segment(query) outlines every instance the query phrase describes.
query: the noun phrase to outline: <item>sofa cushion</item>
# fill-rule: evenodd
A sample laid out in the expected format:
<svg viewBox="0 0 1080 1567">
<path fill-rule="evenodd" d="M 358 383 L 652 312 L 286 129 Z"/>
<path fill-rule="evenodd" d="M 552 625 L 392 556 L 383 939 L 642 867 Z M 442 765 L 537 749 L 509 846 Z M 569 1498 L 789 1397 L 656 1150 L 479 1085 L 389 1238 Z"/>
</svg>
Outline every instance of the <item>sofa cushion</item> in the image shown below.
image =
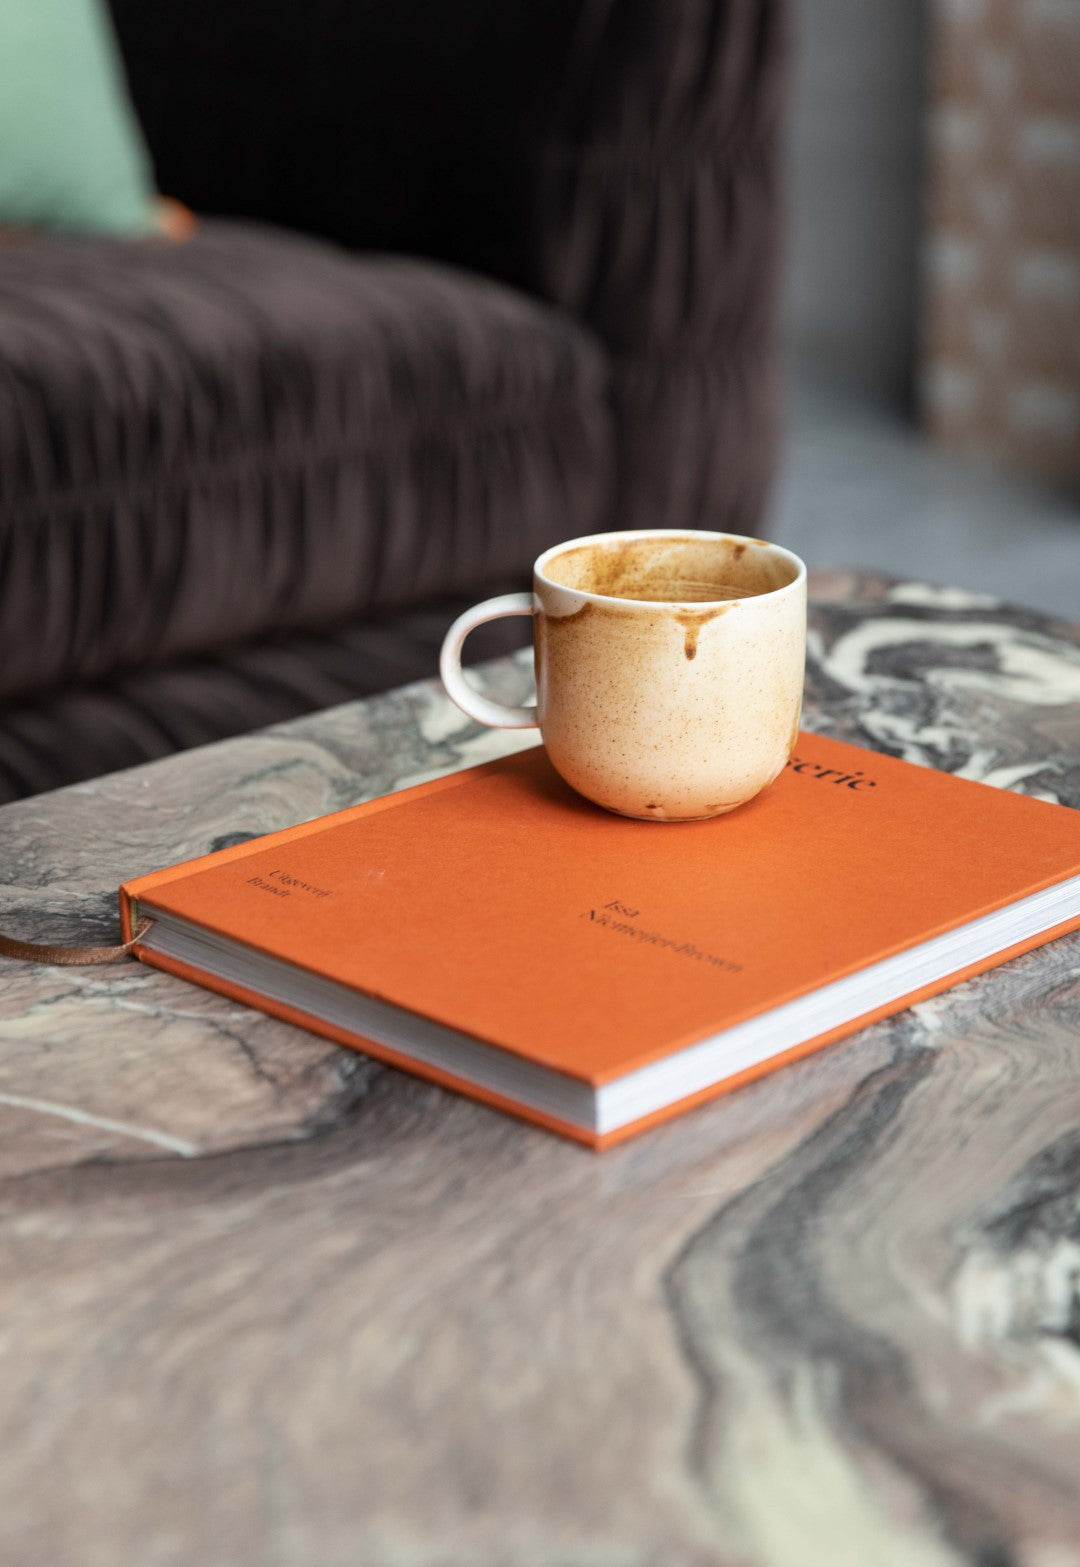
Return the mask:
<svg viewBox="0 0 1080 1567">
<path fill-rule="evenodd" d="M 252 226 L 205 222 L 188 244 L 56 238 L 0 250 L 0 699 L 296 630 L 319 629 L 441 595 L 478 593 L 523 571 L 547 544 L 609 523 L 612 443 L 604 353 L 569 317 L 494 283 L 417 260 L 351 256 L 319 242 Z"/>
<path fill-rule="evenodd" d="M 294 633 L 201 657 L 180 658 L 117 674 L 97 683 L 64 688 L 19 702 L 0 704 L 0 803 L 101 775 L 400 686 L 433 674 L 445 629 L 472 599 L 456 598 L 370 618 L 323 632 Z M 515 617 L 481 626 L 466 645 L 469 657 L 488 658 L 511 651 L 530 631 L 524 620 Z M 400 694 L 406 708 L 425 700 L 413 689 Z"/>
</svg>

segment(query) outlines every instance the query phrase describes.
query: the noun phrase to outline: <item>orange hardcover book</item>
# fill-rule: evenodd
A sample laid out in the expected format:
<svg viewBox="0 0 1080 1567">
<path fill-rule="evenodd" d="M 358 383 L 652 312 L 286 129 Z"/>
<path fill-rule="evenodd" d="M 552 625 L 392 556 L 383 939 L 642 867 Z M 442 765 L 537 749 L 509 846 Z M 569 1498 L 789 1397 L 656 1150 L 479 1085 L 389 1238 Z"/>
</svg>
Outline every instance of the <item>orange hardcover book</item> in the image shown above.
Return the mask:
<svg viewBox="0 0 1080 1567">
<path fill-rule="evenodd" d="M 126 937 L 138 914 L 154 921 L 135 951 L 141 960 L 599 1148 L 1080 925 L 1080 812 L 1002 791 L 805 733 L 785 773 L 762 794 L 733 814 L 701 823 L 649 824 L 608 815 L 564 786 L 539 748 L 408 789 L 130 882 L 120 892 Z"/>
</svg>

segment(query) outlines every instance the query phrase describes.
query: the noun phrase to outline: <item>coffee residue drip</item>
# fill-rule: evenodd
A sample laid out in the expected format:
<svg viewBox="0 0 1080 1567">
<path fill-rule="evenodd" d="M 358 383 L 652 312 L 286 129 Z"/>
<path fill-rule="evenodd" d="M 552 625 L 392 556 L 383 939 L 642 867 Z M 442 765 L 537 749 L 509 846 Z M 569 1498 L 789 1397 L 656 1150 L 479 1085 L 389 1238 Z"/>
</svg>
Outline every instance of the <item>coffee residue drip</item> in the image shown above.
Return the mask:
<svg viewBox="0 0 1080 1567">
<path fill-rule="evenodd" d="M 654 602 L 721 602 L 754 596 L 753 590 L 715 581 L 711 582 L 687 578 L 650 576 L 646 582 L 628 588 L 623 592 L 615 595 L 633 599 Z"/>
</svg>

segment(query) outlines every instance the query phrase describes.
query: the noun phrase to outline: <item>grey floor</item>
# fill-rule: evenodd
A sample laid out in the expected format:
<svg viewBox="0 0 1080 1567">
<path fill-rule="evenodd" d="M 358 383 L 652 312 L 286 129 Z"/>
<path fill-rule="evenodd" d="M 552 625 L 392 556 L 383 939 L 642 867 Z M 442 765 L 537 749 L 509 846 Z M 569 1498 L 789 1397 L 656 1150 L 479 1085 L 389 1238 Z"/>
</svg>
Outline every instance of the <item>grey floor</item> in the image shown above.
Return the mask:
<svg viewBox="0 0 1080 1567">
<path fill-rule="evenodd" d="M 792 548 L 812 566 L 858 565 L 997 595 L 1008 601 L 1080 620 L 1080 497 L 1036 481 L 1002 474 L 977 464 L 959 462 L 937 453 L 893 410 L 863 396 L 806 375 L 797 378 L 789 398 L 785 455 L 765 535 Z"/>
</svg>

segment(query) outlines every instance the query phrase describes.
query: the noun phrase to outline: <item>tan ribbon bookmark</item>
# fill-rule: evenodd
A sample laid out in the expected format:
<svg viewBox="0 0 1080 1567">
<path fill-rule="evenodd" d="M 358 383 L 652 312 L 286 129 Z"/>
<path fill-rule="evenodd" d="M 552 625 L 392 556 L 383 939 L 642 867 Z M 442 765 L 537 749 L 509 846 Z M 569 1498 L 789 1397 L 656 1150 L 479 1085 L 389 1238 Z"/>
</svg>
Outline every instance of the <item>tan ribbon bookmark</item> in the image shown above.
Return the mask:
<svg viewBox="0 0 1080 1567">
<path fill-rule="evenodd" d="M 106 964 L 116 962 L 128 955 L 133 947 L 145 936 L 155 922 L 144 915 L 139 921 L 129 942 L 114 946 L 67 946 L 40 944 L 21 941 L 0 934 L 0 956 L 37 963 L 69 966 Z"/>
</svg>

